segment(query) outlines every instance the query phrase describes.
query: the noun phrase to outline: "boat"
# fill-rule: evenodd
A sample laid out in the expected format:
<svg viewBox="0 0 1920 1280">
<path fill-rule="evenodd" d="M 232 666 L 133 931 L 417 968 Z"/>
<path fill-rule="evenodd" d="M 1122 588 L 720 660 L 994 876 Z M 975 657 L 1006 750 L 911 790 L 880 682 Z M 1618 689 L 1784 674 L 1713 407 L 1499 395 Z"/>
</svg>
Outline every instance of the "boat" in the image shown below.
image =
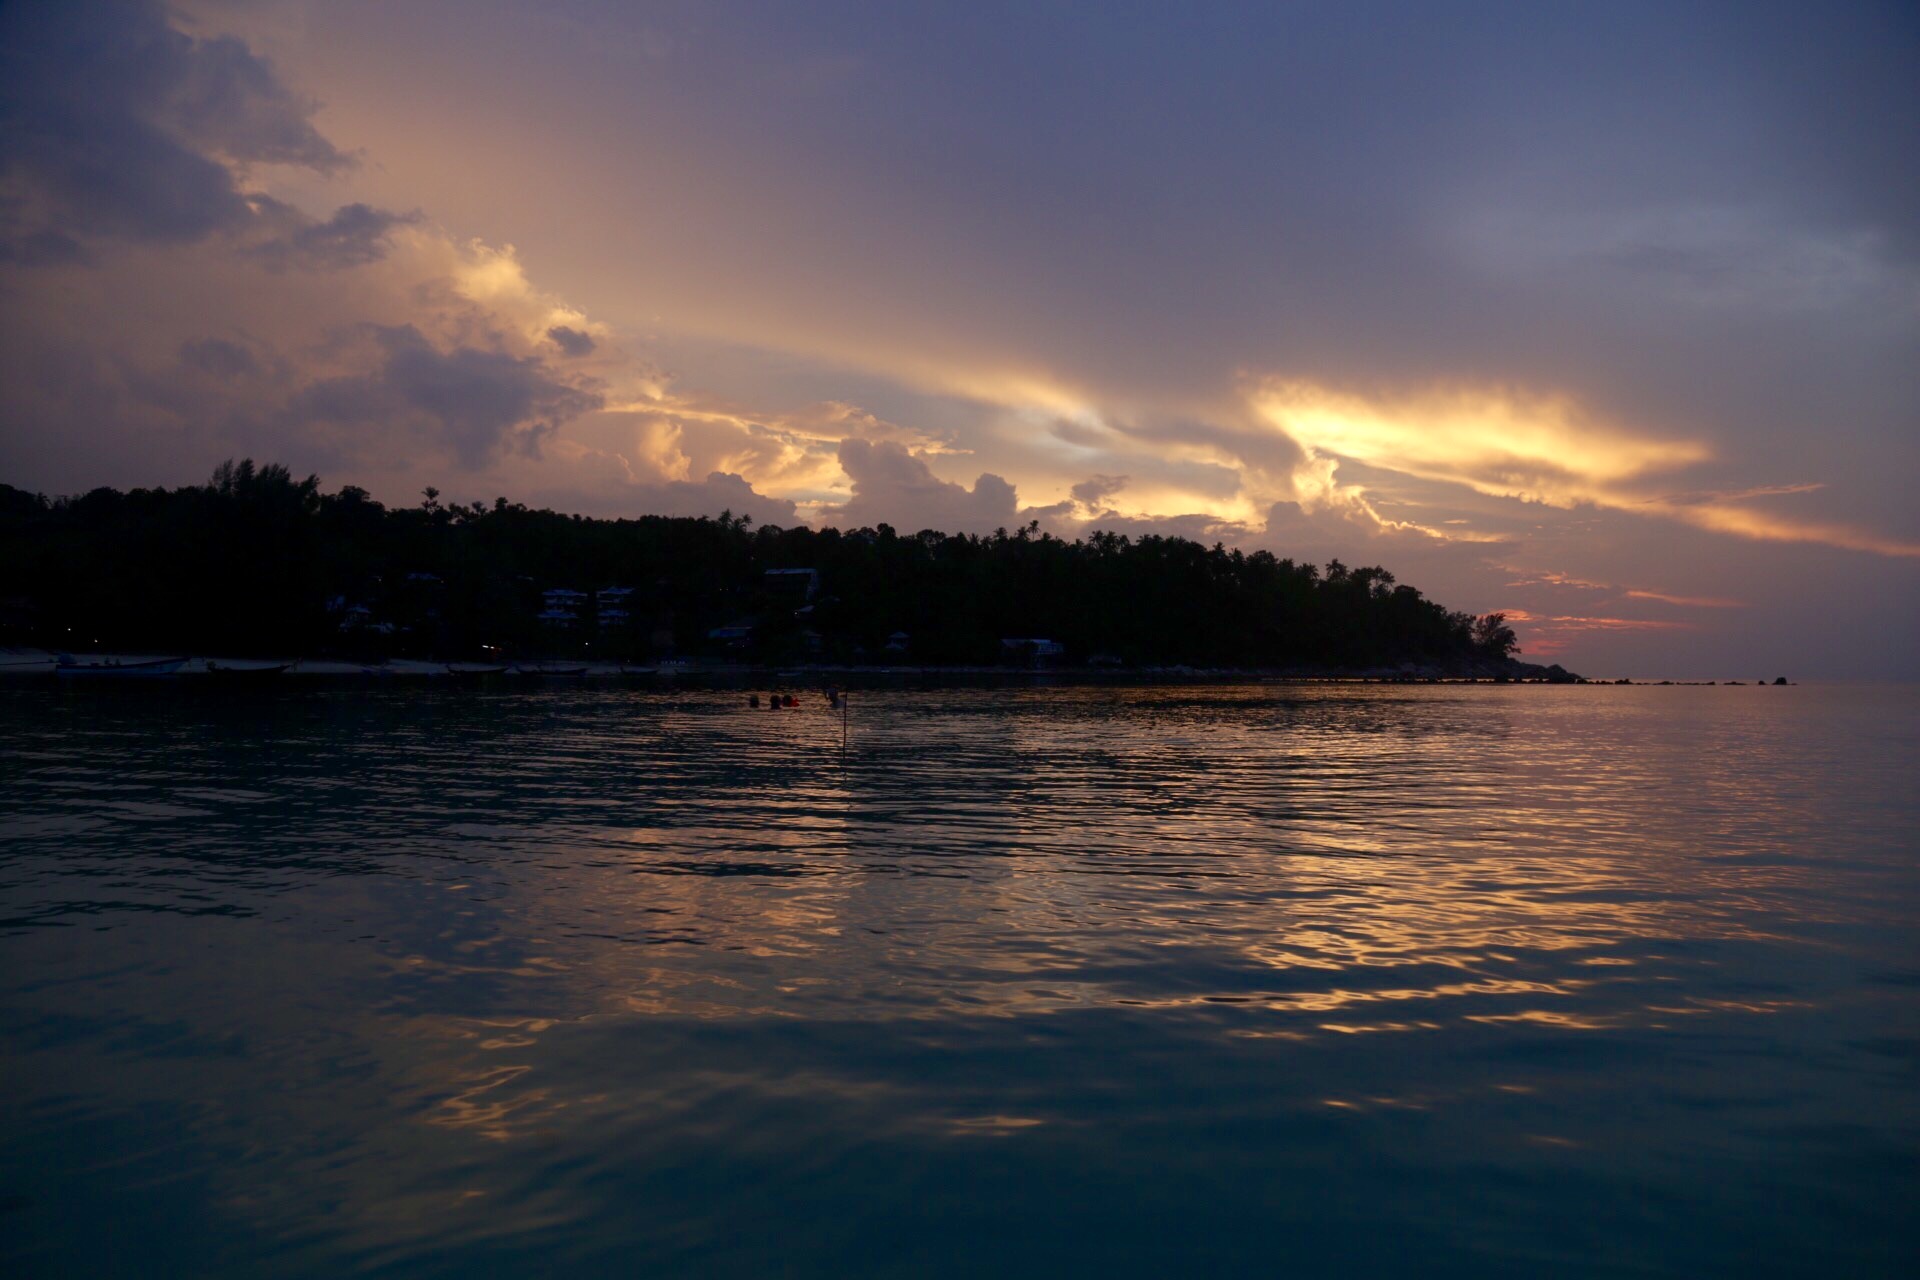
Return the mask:
<svg viewBox="0 0 1920 1280">
<path fill-rule="evenodd" d="M 502 674 L 509 670 L 505 664 L 500 664 L 473 662 L 450 662 L 445 664 L 445 673 L 451 676 L 474 677 Z"/>
<path fill-rule="evenodd" d="M 55 668 L 57 674 L 64 677 L 87 678 L 115 678 L 136 679 L 176 676 L 188 661 L 184 658 L 155 659 L 135 662 L 122 662 L 116 659 L 93 662 L 81 662 L 68 655 L 63 655 Z"/>
<path fill-rule="evenodd" d="M 515 665 L 514 670 L 517 674 L 543 676 L 584 676 L 589 668 L 585 665 L 568 665 L 544 663 L 522 663 Z"/>
<path fill-rule="evenodd" d="M 254 665 L 223 665 L 210 661 L 206 665 L 206 674 L 230 681 L 250 681 L 280 676 L 291 668 L 291 663 Z"/>
</svg>

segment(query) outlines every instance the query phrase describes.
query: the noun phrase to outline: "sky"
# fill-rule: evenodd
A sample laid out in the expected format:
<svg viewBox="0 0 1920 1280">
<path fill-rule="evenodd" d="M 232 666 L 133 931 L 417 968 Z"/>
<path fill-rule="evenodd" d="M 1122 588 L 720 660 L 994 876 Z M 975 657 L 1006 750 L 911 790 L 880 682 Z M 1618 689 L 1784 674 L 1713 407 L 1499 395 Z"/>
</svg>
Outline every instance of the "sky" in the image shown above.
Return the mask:
<svg viewBox="0 0 1920 1280">
<path fill-rule="evenodd" d="M 430 484 L 454 501 L 510 499 L 599 515 L 746 513 L 758 523 L 1174 534 L 1323 563 L 1380 564 L 1451 608 L 1508 613 L 1528 657 L 1607 677 L 1911 679 L 1920 625 L 1920 163 L 1920 10 L 1909 4 L 900 4 L 303 2 L 20 3 L 0 7 L 0 481 L 49 493 L 201 482 L 222 458 L 253 455 L 406 505 Z"/>
</svg>

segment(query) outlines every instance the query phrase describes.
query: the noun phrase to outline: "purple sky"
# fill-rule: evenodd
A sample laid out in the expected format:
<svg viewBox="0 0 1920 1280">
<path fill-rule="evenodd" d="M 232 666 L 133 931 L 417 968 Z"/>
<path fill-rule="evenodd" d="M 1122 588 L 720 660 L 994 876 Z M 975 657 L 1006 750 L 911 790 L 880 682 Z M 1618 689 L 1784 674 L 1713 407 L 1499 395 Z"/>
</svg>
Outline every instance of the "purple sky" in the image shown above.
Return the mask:
<svg viewBox="0 0 1920 1280">
<path fill-rule="evenodd" d="M 0 481 L 45 491 L 198 482 L 225 456 L 251 454 L 406 503 L 427 483 L 460 500 L 498 495 L 598 514 L 749 512 L 757 521 L 985 530 L 1035 519 L 1054 531 L 1161 531 L 1389 568 L 1452 607 L 1512 612 L 1528 654 L 1602 675 L 1902 677 L 1920 646 L 1920 505 L 1910 500 L 1920 429 L 1920 13 L 1910 5 L 1338 4 L 1051 6 L 207 3 L 11 4 L 0 15 Z"/>
</svg>

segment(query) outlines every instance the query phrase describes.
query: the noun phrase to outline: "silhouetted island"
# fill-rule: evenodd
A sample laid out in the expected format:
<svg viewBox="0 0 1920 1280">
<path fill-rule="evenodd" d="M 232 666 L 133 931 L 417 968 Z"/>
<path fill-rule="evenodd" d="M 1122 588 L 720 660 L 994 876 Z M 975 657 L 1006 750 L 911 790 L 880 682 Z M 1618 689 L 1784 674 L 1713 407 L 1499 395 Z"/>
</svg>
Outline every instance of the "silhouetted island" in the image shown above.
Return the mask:
<svg viewBox="0 0 1920 1280">
<path fill-rule="evenodd" d="M 417 507 L 389 509 L 353 485 L 325 494 L 317 479 L 249 461 L 223 464 L 206 485 L 50 498 L 0 484 L 0 626 L 6 642 L 54 649 L 356 657 L 566 657 L 653 662 L 666 657 L 881 665 L 1255 668 L 1293 674 L 1575 680 L 1569 672 L 1517 662 L 1515 635 L 1502 616 L 1451 612 L 1379 567 L 1316 565 L 1174 537 L 1096 533 L 1068 542 L 1029 526 L 986 536 L 756 525 L 746 516 L 593 519 L 509 503 L 444 504 L 431 487 Z"/>
</svg>

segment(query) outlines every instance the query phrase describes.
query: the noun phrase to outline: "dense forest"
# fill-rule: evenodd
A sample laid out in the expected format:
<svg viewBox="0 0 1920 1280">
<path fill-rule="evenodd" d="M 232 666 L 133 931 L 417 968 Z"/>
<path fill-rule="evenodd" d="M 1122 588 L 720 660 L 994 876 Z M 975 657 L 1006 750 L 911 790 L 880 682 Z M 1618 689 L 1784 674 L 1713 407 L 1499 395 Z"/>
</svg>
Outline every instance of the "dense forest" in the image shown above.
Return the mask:
<svg viewBox="0 0 1920 1280">
<path fill-rule="evenodd" d="M 316 479 L 248 461 L 223 464 L 206 485 L 49 498 L 0 484 L 0 621 L 7 642 L 59 649 L 366 657 L 569 656 L 985 665 L 1055 660 L 1069 664 L 1372 668 L 1412 664 L 1452 672 L 1505 666 L 1516 644 L 1502 617 L 1452 613 L 1381 568 L 1310 564 L 1171 537 L 1094 534 L 1070 543 L 1030 527 L 984 535 L 754 526 L 747 517 L 592 519 L 509 503 L 444 504 L 431 488 L 417 507 L 389 509 L 352 485 L 327 494 Z"/>
</svg>

